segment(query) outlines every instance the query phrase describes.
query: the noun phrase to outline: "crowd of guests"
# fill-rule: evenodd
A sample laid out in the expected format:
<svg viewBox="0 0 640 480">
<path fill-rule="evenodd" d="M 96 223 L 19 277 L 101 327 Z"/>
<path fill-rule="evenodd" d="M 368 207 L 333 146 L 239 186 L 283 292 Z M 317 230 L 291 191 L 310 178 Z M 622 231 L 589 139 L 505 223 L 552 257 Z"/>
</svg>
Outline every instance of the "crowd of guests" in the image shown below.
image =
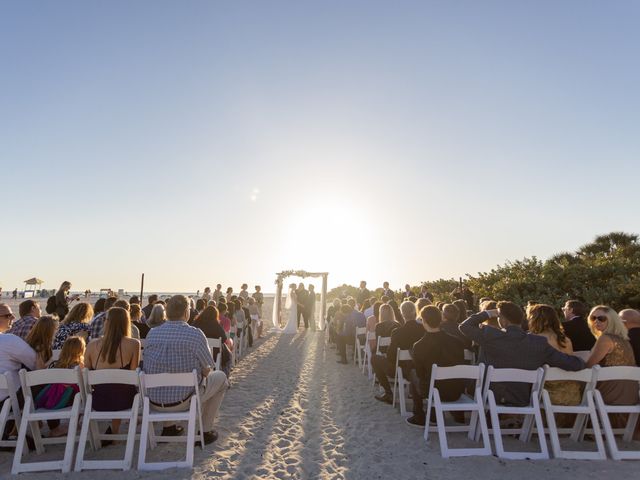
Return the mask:
<svg viewBox="0 0 640 480">
<path fill-rule="evenodd" d="M 433 365 L 452 366 L 466 363 L 465 350 L 472 351 L 479 362 L 499 368 L 512 368 L 534 370 L 545 365 L 573 371 L 596 366 L 640 366 L 640 312 L 631 308 L 617 312 L 604 304 L 590 308 L 579 300 L 567 300 L 561 308 L 531 301 L 525 307 L 510 301 L 496 301 L 489 298 L 479 298 L 478 311 L 474 311 L 475 300 L 471 291 L 463 285 L 454 291 L 450 302 L 434 302 L 434 297 L 423 287 L 418 294 L 407 285 L 398 305 L 396 294 L 385 284 L 380 299 L 366 289 L 366 282 L 362 282 L 356 298 L 335 299 L 328 310 L 328 326 L 330 341 L 335 343 L 340 363 L 347 364 L 347 346 L 354 348 L 356 328 L 366 327 L 366 332 L 375 332 L 375 337 L 390 337 L 390 345 L 372 356 L 371 364 L 381 391 L 375 398 L 384 403 L 392 403 L 392 389 L 389 378 L 395 376 L 397 349 L 410 351 L 412 360 L 400 362 L 404 377 L 410 381 L 410 391 L 413 402 L 413 415 L 406 420 L 410 425 L 424 426 L 426 417 L 423 402 L 426 397 Z M 597 387 L 607 404 L 632 405 L 640 402 L 637 381 L 599 381 Z M 526 384 L 506 383 L 491 385 L 498 403 L 519 406 L 529 404 L 531 387 Z M 565 405 L 579 405 L 582 395 L 580 385 L 574 382 L 555 382 L 547 387 L 554 403 Z M 465 392 L 466 382 L 458 380 L 436 382 L 443 401 L 455 401 Z M 625 417 L 611 419 L 614 427 L 625 426 Z M 376 353 L 377 340 L 368 339 L 370 351 Z M 358 338 L 359 342 L 364 345 L 365 338 Z"/>
<path fill-rule="evenodd" d="M 0 303 L 0 374 L 9 373 L 15 387 L 20 387 L 19 369 L 70 368 L 144 370 L 147 374 L 197 371 L 200 383 L 205 444 L 218 438 L 213 423 L 228 385 L 234 341 L 244 332 L 251 347 L 254 335 L 262 336 L 261 312 L 263 297 L 259 285 L 251 296 L 245 283 L 236 296 L 230 287 L 224 295 L 219 284 L 213 293 L 209 287 L 197 298 L 175 295 L 165 301 L 152 294 L 143 308 L 135 295 L 128 300 L 112 296 L 98 299 L 93 305 L 79 300 L 79 296 L 70 294 L 71 282 L 64 282 L 56 293 L 47 303 L 45 315 L 37 301 L 28 298 L 18 305 L 18 319 L 8 304 Z M 105 384 L 93 386 L 93 408 L 99 411 L 116 411 L 130 408 L 137 390 L 133 385 Z M 150 390 L 150 399 L 155 409 L 169 411 L 188 410 L 191 392 L 185 387 L 163 387 Z M 72 404 L 74 392 L 61 384 L 33 389 L 32 394 L 37 407 L 60 408 Z M 66 429 L 57 421 L 50 421 L 48 436 L 66 436 Z M 162 435 L 182 435 L 182 428 L 176 425 L 164 425 Z M 10 421 L 1 437 L 8 438 L 16 434 L 15 426 Z M 212 351 L 207 343 L 210 338 L 221 339 L 222 348 Z M 114 420 L 106 433 L 118 433 L 120 426 L 119 420 Z M 24 402 L 24 395 L 20 388 L 16 394 L 21 408 Z M 221 369 L 216 371 L 215 360 L 221 354 Z M 8 396 L 8 392 L 0 390 L 0 402 Z M 59 350 L 59 359 L 54 361 L 54 350 Z M 34 446 L 28 436 L 29 447 Z"/>
</svg>

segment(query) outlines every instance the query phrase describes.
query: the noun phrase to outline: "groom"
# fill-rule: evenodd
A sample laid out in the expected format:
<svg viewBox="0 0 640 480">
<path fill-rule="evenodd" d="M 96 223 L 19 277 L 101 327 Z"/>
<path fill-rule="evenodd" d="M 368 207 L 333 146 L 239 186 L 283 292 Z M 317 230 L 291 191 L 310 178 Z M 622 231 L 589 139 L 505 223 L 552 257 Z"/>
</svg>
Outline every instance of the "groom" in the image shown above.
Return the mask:
<svg viewBox="0 0 640 480">
<path fill-rule="evenodd" d="M 306 307 L 308 299 L 308 293 L 305 288 L 303 283 L 299 283 L 299 285 L 296 291 L 297 301 L 297 328 L 301 327 L 300 326 L 300 319 L 302 314 L 304 319 L 305 329 L 308 328 L 308 317 L 306 313 Z"/>
</svg>

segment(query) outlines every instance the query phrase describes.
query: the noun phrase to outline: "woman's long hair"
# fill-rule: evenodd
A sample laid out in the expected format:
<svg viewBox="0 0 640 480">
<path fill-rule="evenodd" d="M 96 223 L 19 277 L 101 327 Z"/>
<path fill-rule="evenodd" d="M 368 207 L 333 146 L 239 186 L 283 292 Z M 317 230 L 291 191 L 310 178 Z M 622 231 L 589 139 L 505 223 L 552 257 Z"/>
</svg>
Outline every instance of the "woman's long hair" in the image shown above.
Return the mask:
<svg viewBox="0 0 640 480">
<path fill-rule="evenodd" d="M 51 359 L 52 355 L 52 345 L 54 337 L 58 327 L 59 321 L 57 315 L 46 315 L 39 318 L 27 336 L 26 341 L 36 353 L 40 355 L 45 363 Z"/>
<path fill-rule="evenodd" d="M 214 323 L 214 322 L 219 324 L 219 313 L 217 308 L 213 306 L 208 306 L 194 319 L 193 326 L 208 325 Z"/>
<path fill-rule="evenodd" d="M 71 282 L 67 281 L 63 281 L 58 291 L 62 291 L 64 292 L 66 288 L 71 287 Z"/>
<path fill-rule="evenodd" d="M 66 325 L 77 323 L 88 324 L 91 320 L 94 314 L 94 311 L 92 307 L 89 303 L 82 302 L 75 305 L 65 317 L 62 323 Z"/>
<path fill-rule="evenodd" d="M 82 337 L 76 336 L 72 336 L 67 338 L 61 350 L 59 360 L 55 363 L 56 368 L 71 368 L 76 366 L 83 362 L 85 351 L 85 341 Z"/>
<path fill-rule="evenodd" d="M 563 348 L 566 347 L 567 338 L 556 311 L 552 306 L 543 304 L 536 304 L 527 308 L 527 316 L 530 333 L 539 334 L 545 331 L 552 331 L 555 335 L 559 346 Z"/>
<path fill-rule="evenodd" d="M 154 305 L 148 319 L 146 319 L 146 324 L 151 328 L 156 327 L 162 324 L 166 321 L 166 314 L 165 307 L 161 304 L 154 304 Z"/>
<path fill-rule="evenodd" d="M 116 355 L 119 348 L 124 337 L 131 337 L 131 325 L 129 313 L 126 309 L 119 307 L 113 307 L 107 311 L 107 315 L 104 334 L 102 338 L 102 353 L 101 358 L 111 364 L 116 363 Z"/>
<path fill-rule="evenodd" d="M 618 336 L 625 340 L 629 340 L 627 329 L 616 311 L 610 307 L 603 305 L 599 305 L 592 308 L 588 317 L 591 330 L 596 338 L 604 334 L 609 334 Z M 606 328 L 601 332 L 595 328 L 595 322 L 591 319 L 597 310 L 602 310 L 608 319 Z"/>
</svg>

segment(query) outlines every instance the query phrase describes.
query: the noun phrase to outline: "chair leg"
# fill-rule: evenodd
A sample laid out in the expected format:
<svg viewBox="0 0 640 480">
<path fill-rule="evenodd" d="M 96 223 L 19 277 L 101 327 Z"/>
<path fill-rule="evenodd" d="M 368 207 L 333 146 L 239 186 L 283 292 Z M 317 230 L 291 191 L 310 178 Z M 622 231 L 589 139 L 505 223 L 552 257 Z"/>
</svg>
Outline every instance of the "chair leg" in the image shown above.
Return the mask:
<svg viewBox="0 0 640 480">
<path fill-rule="evenodd" d="M 21 424 L 19 430 L 14 456 L 11 473 L 14 475 L 21 472 L 22 457 L 26 440 L 26 433 L 29 425 L 28 416 L 31 409 L 31 397 L 26 397 Z"/>
<path fill-rule="evenodd" d="M 604 431 L 607 445 L 612 459 L 617 460 L 621 460 L 620 452 L 617 446 L 615 437 L 607 411 L 606 406 L 599 391 L 595 390 L 595 397 L 597 410 L 600 415 L 602 427 Z"/>
<path fill-rule="evenodd" d="M 82 471 L 83 462 L 86 448 L 86 444 L 89 434 L 91 422 L 90 416 L 91 410 L 91 394 L 87 398 L 85 405 L 85 412 L 83 418 L 76 456 L 75 468 L 73 469 L 76 471 Z"/>
<path fill-rule="evenodd" d="M 425 425 L 424 438 L 426 442 L 428 442 L 428 438 L 430 426 L 430 422 L 431 410 L 433 402 L 433 395 L 432 391 L 429 391 L 427 405 L 427 409 L 425 417 Z"/>
<path fill-rule="evenodd" d="M 190 406 L 188 426 L 187 427 L 186 463 L 191 466 L 193 466 L 194 452 L 195 435 L 196 423 L 196 398 L 192 397 Z"/>
<path fill-rule="evenodd" d="M 132 404 L 132 412 L 129 423 L 125 455 L 123 462 L 123 470 L 127 471 L 131 469 L 135 442 L 135 438 L 139 408 L 140 394 L 137 393 Z"/>
<path fill-rule="evenodd" d="M 75 396 L 71 411 L 71 416 L 69 423 L 64 457 L 62 465 L 62 472 L 67 473 L 71 471 L 74 449 L 76 438 L 76 432 L 78 424 L 81 398 L 78 392 Z"/>
<path fill-rule="evenodd" d="M 547 421 L 549 436 L 554 457 L 559 458 L 561 457 L 562 453 L 559 436 L 557 429 L 557 425 L 549 396 L 546 390 L 543 393 L 543 399 L 545 414 Z M 576 417 L 576 423 L 580 420 Z M 538 432 L 539 436 L 542 433 Z"/>
<path fill-rule="evenodd" d="M 489 401 L 489 410 L 492 423 L 492 426 L 494 441 L 496 448 L 496 453 L 498 457 L 503 458 L 505 454 L 502 438 L 502 434 L 499 421 L 499 416 L 496 410 L 497 407 L 493 393 L 494 392 L 489 391 L 488 399 Z"/>
<path fill-rule="evenodd" d="M 548 449 L 544 432 L 544 424 L 542 420 L 542 416 L 540 412 L 540 408 L 538 398 L 534 396 L 533 401 L 535 422 L 536 428 L 538 432 L 538 436 L 541 454 L 544 458 L 549 458 Z"/>
<path fill-rule="evenodd" d="M 623 437 L 623 441 L 628 443 L 632 440 L 636 425 L 638 420 L 639 414 L 637 413 L 630 413 L 628 419 Z"/>
<path fill-rule="evenodd" d="M 600 459 L 606 459 L 606 452 L 605 447 L 602 436 L 602 432 L 600 426 L 596 410 L 596 408 L 592 392 L 587 392 L 587 404 L 590 411 L 589 415 L 592 424 L 593 434 L 595 438 L 596 444 Z M 582 432 L 584 432 L 586 421 L 583 424 Z"/>
<path fill-rule="evenodd" d="M 145 397 L 143 407 L 143 412 L 140 439 L 138 461 L 138 468 L 139 470 L 143 469 L 145 462 L 146 453 L 148 436 L 149 436 L 149 406 L 148 399 Z"/>
<path fill-rule="evenodd" d="M 439 393 L 438 391 L 434 391 L 434 399 L 436 419 L 437 428 L 440 445 L 441 453 L 442 458 L 449 458 L 449 452 L 446 433 L 446 426 L 440 400 Z"/>
</svg>

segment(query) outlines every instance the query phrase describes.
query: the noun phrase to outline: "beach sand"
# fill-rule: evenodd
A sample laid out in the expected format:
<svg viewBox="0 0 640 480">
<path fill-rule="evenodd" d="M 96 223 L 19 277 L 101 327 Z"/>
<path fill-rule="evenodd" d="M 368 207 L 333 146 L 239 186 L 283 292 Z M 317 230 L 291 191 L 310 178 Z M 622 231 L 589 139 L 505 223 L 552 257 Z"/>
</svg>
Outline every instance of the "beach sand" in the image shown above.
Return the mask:
<svg viewBox="0 0 640 480">
<path fill-rule="evenodd" d="M 193 470 L 172 470 L 152 472 L 89 471 L 64 476 L 60 473 L 22 474 L 21 479 L 88 479 L 92 480 L 154 478 L 164 479 L 185 478 L 250 478 L 409 479 L 518 478 L 522 480 L 568 477 L 584 479 L 633 478 L 637 475 L 638 462 L 548 460 L 544 461 L 505 461 L 495 457 L 441 458 L 438 441 L 434 434 L 428 446 L 423 440 L 423 430 L 407 425 L 396 410 L 375 400 L 371 384 L 355 365 L 337 365 L 335 351 L 325 345 L 324 334 L 317 332 L 301 332 L 294 336 L 271 334 L 257 342 L 232 373 L 232 387 L 225 397 L 217 423 L 220 439 L 203 450 L 196 448 Z M 179 458 L 181 445 L 160 445 L 149 455 L 150 459 Z M 89 453 L 91 458 L 111 458 L 124 452 L 120 444 Z M 13 454 L 0 452 L 0 476 L 8 478 Z M 62 447 L 50 447 L 43 457 L 62 455 Z M 506 440 L 506 448 L 521 448 L 520 441 Z"/>
</svg>

